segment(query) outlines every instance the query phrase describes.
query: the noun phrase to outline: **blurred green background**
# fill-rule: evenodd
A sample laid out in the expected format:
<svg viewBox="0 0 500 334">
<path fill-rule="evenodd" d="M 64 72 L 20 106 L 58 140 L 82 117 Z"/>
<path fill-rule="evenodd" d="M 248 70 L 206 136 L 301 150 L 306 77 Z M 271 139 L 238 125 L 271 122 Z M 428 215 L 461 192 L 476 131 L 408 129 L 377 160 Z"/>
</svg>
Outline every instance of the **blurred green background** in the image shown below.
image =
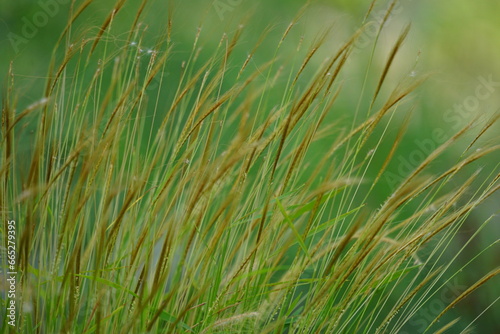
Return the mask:
<svg viewBox="0 0 500 334">
<path fill-rule="evenodd" d="M 372 85 L 377 81 L 392 46 L 405 25 L 411 22 L 411 31 L 389 74 L 386 96 L 390 87 L 407 78 L 430 75 L 426 82 L 413 94 L 412 102 L 417 106 L 409 130 L 390 167 L 390 172 L 397 178 L 404 177 L 406 162 L 415 167 L 424 148 L 435 146 L 452 135 L 478 115 L 492 116 L 500 106 L 500 61 L 500 2 L 496 0 L 471 1 L 465 0 L 446 1 L 416 0 L 402 0 L 396 7 L 378 41 L 370 69 L 368 66 L 376 36 L 370 28 L 361 35 L 357 48 L 343 77 L 345 88 L 341 99 L 336 106 L 348 125 L 361 95 L 365 73 L 369 70 L 368 83 Z M 305 2 L 296 0 L 280 1 L 219 0 L 215 1 L 189 0 L 170 5 L 167 1 L 154 1 L 146 7 L 143 22 L 149 26 L 144 39 L 153 45 L 166 25 L 169 11 L 173 8 L 173 40 L 175 44 L 172 63 L 180 63 L 189 56 L 198 26 L 202 26 L 200 38 L 201 56 L 209 57 L 224 32 L 232 35 L 242 21 L 245 25 L 245 31 L 233 58 L 244 60 L 266 28 L 270 28 L 270 32 L 252 60 L 256 66 L 272 58 L 280 37 Z M 42 97 L 48 64 L 52 54 L 52 48 L 66 24 L 71 1 L 65 0 L 32 1 L 26 0 L 9 1 L 0 0 L 0 73 L 5 91 L 9 64 L 13 61 L 16 84 L 18 88 L 19 110 Z M 317 0 L 312 2 L 284 45 L 285 53 L 294 54 L 302 38 L 304 51 L 311 46 L 319 33 L 331 26 L 331 34 L 324 47 L 312 60 L 309 71 L 320 65 L 325 57 L 360 27 L 370 3 L 366 0 L 349 0 L 325 1 Z M 500 294 L 500 279 L 494 279 L 462 302 L 450 313 L 450 319 L 460 316 L 465 324 L 474 320 L 483 310 L 488 309 L 473 323 L 477 333 L 500 333 L 500 308 L 497 303 L 488 308 Z M 450 247 L 444 262 L 455 254 L 486 219 L 498 212 L 499 193 L 473 213 L 467 220 Z M 458 287 L 473 283 L 488 271 L 500 264 L 500 248 L 496 245 L 480 256 L 452 282 Z M 473 239 L 452 267 L 457 270 L 485 248 L 499 240 L 500 222 L 497 216 L 478 237 Z M 82 35 L 89 26 L 94 34 L 115 2 L 108 0 L 93 2 L 77 22 L 72 36 Z M 430 322 L 429 315 L 437 315 L 445 297 L 438 295 L 404 328 L 409 333 L 418 333 Z M 134 17 L 140 0 L 130 0 L 118 16 L 115 25 L 122 25 L 124 33 Z M 431 167 L 440 172 L 450 166 L 462 152 L 464 147 L 457 146 Z M 375 207 L 395 186 L 391 179 L 386 179 L 370 199 Z M 489 160 L 471 166 L 470 173 L 481 166 L 486 174 L 492 171 L 500 160 L 491 156 Z M 388 5 L 388 1 L 377 1 L 373 12 L 366 20 L 377 22 Z M 500 128 L 497 124 L 486 136 L 486 140 L 497 141 Z M 369 104 L 370 92 L 366 92 L 361 101 L 362 106 Z M 178 77 L 179 68 L 171 68 L 168 73 Z M 125 38 L 126 34 L 114 36 L 117 42 Z M 375 167 L 367 177 L 374 177 L 377 171 Z M 392 136 L 397 132 L 396 128 L 389 131 Z M 24 138 L 28 147 L 30 138 Z"/>
</svg>

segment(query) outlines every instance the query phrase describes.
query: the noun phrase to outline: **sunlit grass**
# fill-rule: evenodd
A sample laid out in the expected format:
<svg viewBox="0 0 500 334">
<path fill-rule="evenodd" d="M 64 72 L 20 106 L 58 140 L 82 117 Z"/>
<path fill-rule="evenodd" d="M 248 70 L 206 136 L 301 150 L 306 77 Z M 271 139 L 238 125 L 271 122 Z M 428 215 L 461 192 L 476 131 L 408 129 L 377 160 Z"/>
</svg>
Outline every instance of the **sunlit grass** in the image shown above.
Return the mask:
<svg viewBox="0 0 500 334">
<path fill-rule="evenodd" d="M 207 58 L 200 57 L 201 27 L 185 62 L 177 62 L 172 56 L 178 48 L 171 33 L 176 17 L 169 17 L 154 47 L 146 46 L 144 28 L 138 23 L 141 11 L 125 33 L 113 33 L 113 23 L 124 2 L 119 1 L 100 29 L 76 30 L 72 19 L 55 48 L 45 88 L 40 100 L 21 111 L 17 109 L 16 77 L 11 73 L 3 106 L 1 172 L 1 195 L 4 221 L 13 214 L 19 223 L 18 245 L 19 289 L 18 332 L 29 333 L 398 333 L 421 307 L 456 273 L 437 264 L 467 216 L 499 188 L 499 169 L 479 170 L 462 182 L 462 171 L 500 147 L 480 140 L 497 118 L 468 124 L 421 162 L 376 208 L 365 203 L 381 182 L 401 142 L 415 106 L 408 97 L 423 80 L 402 72 L 400 83 L 388 82 L 386 77 L 409 31 L 404 29 L 387 55 L 387 64 L 372 87 L 365 78 L 365 91 L 372 94 L 366 111 L 359 102 L 352 125 L 342 126 L 336 100 L 343 94 L 352 94 L 342 76 L 363 26 L 318 66 L 310 60 L 325 46 L 326 32 L 307 44 L 295 56 L 282 51 L 282 44 L 300 44 L 288 35 L 300 20 L 295 21 L 277 38 L 275 56 L 262 64 L 233 55 L 246 28 L 241 26 L 223 37 Z M 428 173 L 429 166 L 452 147 L 459 146 L 464 152 L 454 165 L 442 164 L 438 175 Z M 455 297 L 443 313 L 499 273 L 490 267 L 476 283 Z M 459 323 L 437 324 L 443 314 L 435 314 L 429 330 L 438 332 Z M 28 144 L 25 135 L 32 127 L 37 140 Z M 475 134 L 473 142 L 463 142 L 464 134 Z M 371 168 L 378 168 L 374 179 L 366 176 Z M 374 167 L 374 157 L 382 157 L 382 165 Z M 393 148 L 388 152 L 381 149 L 384 144 Z M 252 51 L 259 53 L 260 41 Z"/>
</svg>

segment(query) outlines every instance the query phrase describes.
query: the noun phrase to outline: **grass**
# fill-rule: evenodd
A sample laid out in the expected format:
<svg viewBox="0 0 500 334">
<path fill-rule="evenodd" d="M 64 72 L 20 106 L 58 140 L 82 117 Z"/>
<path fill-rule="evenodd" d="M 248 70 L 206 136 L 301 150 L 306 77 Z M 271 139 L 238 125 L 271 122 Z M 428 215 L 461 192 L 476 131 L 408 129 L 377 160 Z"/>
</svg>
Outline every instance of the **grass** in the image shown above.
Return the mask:
<svg viewBox="0 0 500 334">
<path fill-rule="evenodd" d="M 170 12 L 163 31 L 152 48 L 144 25 L 140 24 L 143 5 L 125 32 L 113 27 L 126 1 L 118 1 L 99 29 L 79 25 L 78 17 L 87 10 L 88 1 L 73 8 L 72 16 L 54 51 L 44 90 L 38 101 L 18 111 L 19 92 L 12 63 L 2 107 L 0 182 L 4 238 L 9 218 L 17 221 L 17 333 L 398 333 L 411 327 L 412 318 L 458 274 L 450 266 L 465 249 L 465 244 L 450 260 L 446 251 L 469 215 L 499 189 L 499 166 L 475 170 L 476 163 L 497 152 L 499 145 L 482 139 L 499 117 L 468 124 L 423 160 L 386 198 L 378 198 L 378 207 L 367 203 L 384 179 L 403 139 L 415 107 L 410 96 L 424 80 L 401 73 L 399 83 L 387 79 L 410 28 L 404 29 L 387 54 L 385 67 L 372 86 L 367 75 L 353 119 L 344 121 L 338 100 L 350 93 L 343 75 L 363 27 L 321 62 L 313 61 L 319 49 L 331 47 L 325 43 L 329 30 L 310 43 L 293 40 L 290 33 L 300 22 L 300 13 L 275 42 L 275 55 L 262 64 L 252 61 L 266 35 L 265 31 L 248 58 L 239 58 L 235 52 L 246 29 L 242 26 L 221 37 L 219 44 L 200 57 L 203 29 L 199 29 L 186 61 L 176 59 L 175 16 Z M 446 317 L 447 311 L 499 274 L 499 268 L 488 268 L 475 283 L 463 290 L 426 324 L 425 333 L 469 331 L 474 324 Z M 463 152 L 455 163 L 447 165 L 439 157 L 457 148 Z M 301 45 L 295 57 L 283 49 L 285 45 Z M 493 218 L 486 220 L 467 242 L 471 242 Z M 428 173 L 438 161 L 440 173 Z M 480 253 L 459 270 L 467 270 Z M 368 92 L 372 92 L 368 104 L 362 102 Z M 5 320 L 1 331 L 10 332 Z M 28 143 L 30 130 L 35 139 Z"/>
</svg>

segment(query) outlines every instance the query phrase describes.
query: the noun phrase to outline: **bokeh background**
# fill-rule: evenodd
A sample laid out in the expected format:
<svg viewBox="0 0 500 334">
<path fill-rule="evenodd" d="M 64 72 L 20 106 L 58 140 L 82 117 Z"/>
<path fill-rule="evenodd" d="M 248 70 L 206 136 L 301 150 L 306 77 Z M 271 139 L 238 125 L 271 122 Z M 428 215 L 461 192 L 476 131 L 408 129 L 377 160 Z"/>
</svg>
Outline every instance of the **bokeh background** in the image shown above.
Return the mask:
<svg viewBox="0 0 500 334">
<path fill-rule="evenodd" d="M 370 94 L 362 92 L 366 72 L 369 85 L 377 81 L 392 46 L 406 24 L 411 23 L 410 33 L 389 74 L 388 82 L 394 84 L 406 78 L 429 77 L 413 95 L 412 102 L 416 108 L 402 147 L 398 150 L 389 170 L 396 179 L 405 176 L 405 165 L 416 166 L 427 147 L 436 146 L 478 116 L 492 116 L 500 106 L 500 2 L 496 0 L 469 1 L 400 0 L 378 40 L 373 30 L 368 29 L 362 34 L 343 78 L 345 86 L 343 97 L 336 106 L 340 119 L 347 124 L 353 121 L 355 107 L 361 102 L 361 110 L 369 104 Z M 146 7 L 143 22 L 147 27 L 144 40 L 154 46 L 155 41 L 162 33 L 172 10 L 174 21 L 172 36 L 175 46 L 171 61 L 180 63 L 189 56 L 198 27 L 202 27 L 200 35 L 200 57 L 210 57 L 211 52 L 218 44 L 223 33 L 233 34 L 240 24 L 245 24 L 245 31 L 233 57 L 244 60 L 266 28 L 269 32 L 252 60 L 254 67 L 272 58 L 281 35 L 306 2 L 295 0 L 224 0 L 208 1 L 196 0 L 178 1 L 173 4 L 162 0 L 152 2 Z M 7 86 L 7 73 L 12 60 L 20 110 L 41 98 L 53 47 L 66 24 L 71 1 L 65 0 L 0 0 L 0 73 L 3 91 Z M 364 18 L 371 0 L 316 0 L 311 2 L 283 46 L 285 54 L 294 55 L 302 42 L 303 53 L 325 29 L 331 28 L 331 32 L 324 46 L 312 60 L 311 71 L 364 23 L 373 21 L 376 26 L 388 5 L 388 1 L 378 0 L 370 17 Z M 463 286 L 474 282 L 491 269 L 500 265 L 500 219 L 496 216 L 479 236 L 473 239 L 453 264 L 450 272 L 456 271 L 478 254 L 488 248 L 452 280 L 449 291 L 463 291 Z M 500 303 L 492 304 L 500 295 L 500 280 L 495 278 L 453 309 L 446 319 L 460 317 L 464 325 L 474 321 L 475 333 L 500 333 Z M 498 211 L 500 198 L 497 194 L 470 215 L 443 257 L 443 263 L 451 259 L 483 222 Z M 72 30 L 73 36 L 85 35 L 87 28 L 95 33 L 114 3 L 110 0 L 93 1 Z M 429 304 L 416 314 L 414 320 L 404 329 L 409 333 L 419 333 L 437 315 L 448 297 L 438 293 Z M 125 38 L 126 29 L 135 15 L 140 0 L 130 0 L 117 17 L 115 25 L 123 26 L 123 35 L 114 35 L 117 44 Z M 437 172 L 454 162 L 465 148 L 458 145 L 430 167 Z M 385 179 L 369 200 L 374 206 L 396 186 L 392 179 Z M 481 167 L 485 173 L 491 172 L 500 161 L 498 157 L 471 166 L 470 173 Z M 498 141 L 500 129 L 497 125 L 486 134 L 485 140 Z M 167 75 L 177 76 L 180 67 L 168 69 Z M 367 177 L 374 177 L 377 171 L 375 162 L 373 171 Z M 23 140 L 30 146 L 29 133 Z"/>
</svg>

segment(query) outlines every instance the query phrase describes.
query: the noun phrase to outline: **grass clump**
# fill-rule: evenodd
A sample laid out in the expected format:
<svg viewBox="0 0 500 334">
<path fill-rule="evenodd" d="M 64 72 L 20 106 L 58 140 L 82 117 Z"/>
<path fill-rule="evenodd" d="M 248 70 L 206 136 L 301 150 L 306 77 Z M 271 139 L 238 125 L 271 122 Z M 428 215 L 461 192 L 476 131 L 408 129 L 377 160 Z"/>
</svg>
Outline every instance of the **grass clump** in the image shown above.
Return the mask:
<svg viewBox="0 0 500 334">
<path fill-rule="evenodd" d="M 137 16 L 123 32 L 114 26 L 126 1 L 118 1 L 99 29 L 83 30 L 77 21 L 91 1 L 73 7 L 70 20 L 54 50 L 43 93 L 36 102 L 19 110 L 13 63 L 9 76 L 2 112 L 0 180 L 3 222 L 14 218 L 18 223 L 18 332 L 29 333 L 398 333 L 409 325 L 413 316 L 457 274 L 449 269 L 456 257 L 442 265 L 448 246 L 470 213 L 499 189 L 498 165 L 488 170 L 480 170 L 463 179 L 473 165 L 499 149 L 499 145 L 480 140 L 497 118 L 467 125 L 423 160 L 390 194 L 373 205 L 373 194 L 378 187 L 384 187 L 385 175 L 403 139 L 414 107 L 409 97 L 422 81 L 403 73 L 399 82 L 391 82 L 387 77 L 410 29 L 405 27 L 386 55 L 387 62 L 373 86 L 366 81 L 365 89 L 372 92 L 367 104 L 361 91 L 352 122 L 337 101 L 350 92 L 342 77 L 363 26 L 319 63 L 316 54 L 327 47 L 328 30 L 308 46 L 289 37 L 299 20 L 294 20 L 275 42 L 274 56 L 260 64 L 252 59 L 267 38 L 264 32 L 247 58 L 239 58 L 237 50 L 246 28 L 241 25 L 208 51 L 201 48 L 203 28 L 199 29 L 186 59 L 180 62 L 175 37 L 175 16 L 170 11 L 163 31 L 154 43 L 140 20 L 147 1 L 137 8 Z M 437 323 L 448 310 L 498 274 L 498 268 L 484 274 L 476 283 L 461 292 L 428 324 L 427 332 L 441 332 L 464 324 L 458 320 Z M 429 174 L 429 167 L 451 148 L 462 147 L 463 153 L 454 164 L 440 166 L 440 174 Z M 287 45 L 301 45 L 295 57 L 283 48 Z M 35 140 L 27 142 L 31 130 Z"/>
</svg>

